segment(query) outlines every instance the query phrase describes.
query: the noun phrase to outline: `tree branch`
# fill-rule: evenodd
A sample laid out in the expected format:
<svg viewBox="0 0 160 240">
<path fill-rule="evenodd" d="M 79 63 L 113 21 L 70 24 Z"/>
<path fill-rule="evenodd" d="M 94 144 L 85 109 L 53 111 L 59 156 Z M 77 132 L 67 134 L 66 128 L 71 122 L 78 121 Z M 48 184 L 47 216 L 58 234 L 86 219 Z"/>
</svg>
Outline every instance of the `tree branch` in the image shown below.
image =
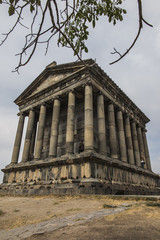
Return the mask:
<svg viewBox="0 0 160 240">
<path fill-rule="evenodd" d="M 139 26 L 137 34 L 133 42 L 129 48 L 127 49 L 125 53 L 121 54 L 114 48 L 115 51 L 110 54 L 115 54 L 117 53 L 120 57 L 116 60 L 110 63 L 110 65 L 117 63 L 119 61 L 126 56 L 129 52 L 134 46 L 140 35 L 141 31 L 143 27 L 143 22 L 147 24 L 148 26 L 153 27 L 153 26 L 144 20 L 142 14 L 142 2 L 141 0 L 137 0 L 138 8 L 139 22 Z"/>
</svg>

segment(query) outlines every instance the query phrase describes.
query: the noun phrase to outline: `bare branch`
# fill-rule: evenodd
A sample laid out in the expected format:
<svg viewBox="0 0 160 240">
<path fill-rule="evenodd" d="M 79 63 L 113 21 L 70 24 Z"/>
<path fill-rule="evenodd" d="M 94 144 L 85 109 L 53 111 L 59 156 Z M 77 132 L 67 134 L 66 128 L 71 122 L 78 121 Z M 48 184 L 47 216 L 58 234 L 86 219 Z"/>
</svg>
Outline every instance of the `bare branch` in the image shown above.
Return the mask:
<svg viewBox="0 0 160 240">
<path fill-rule="evenodd" d="M 47 10 L 48 4 L 49 1 L 50 3 L 50 0 L 47 0 L 42 16 L 41 22 L 39 28 L 38 32 L 34 41 L 33 41 L 28 45 L 27 46 L 28 42 L 27 35 L 26 38 L 26 42 L 22 51 L 19 55 L 20 57 L 19 63 L 17 67 L 16 66 L 15 71 L 19 71 L 17 70 L 22 66 L 26 65 L 30 60 L 34 53 L 36 49 L 38 41 L 42 28 L 44 22 L 45 16 Z M 33 44 L 33 48 L 27 60 L 23 63 L 22 62 L 23 55 L 30 46 L 32 46 Z"/>
<path fill-rule="evenodd" d="M 145 20 L 143 19 L 145 18 L 142 18 L 143 22 L 147 25 L 151 27 L 153 27 L 153 25 L 152 25 Z"/>
<path fill-rule="evenodd" d="M 29 3 L 24 4 L 21 8 L 20 6 L 20 12 L 19 13 L 16 11 L 18 15 L 18 17 L 15 23 L 9 32 L 5 34 L 2 34 L 6 36 L 2 41 L 0 44 L 0 46 L 2 46 L 12 32 L 13 32 L 19 22 L 22 26 L 27 27 L 23 25 L 20 21 L 23 10 Z M 6 4 L 8 4 L 7 2 Z"/>
<path fill-rule="evenodd" d="M 120 54 L 114 47 L 115 52 L 111 53 L 113 54 L 117 53 L 120 57 L 116 60 L 110 63 L 110 65 L 111 65 L 116 63 L 126 56 L 129 52 L 134 46 L 140 35 L 141 31 L 143 27 L 143 22 L 147 24 L 148 26 L 152 27 L 152 25 L 148 23 L 143 19 L 142 12 L 142 4 L 141 0 L 137 0 L 138 8 L 139 22 L 139 26 L 137 34 L 133 42 L 129 48 L 128 48 L 124 54 Z"/>
<path fill-rule="evenodd" d="M 121 53 L 117 51 L 115 47 L 114 50 L 115 51 L 110 53 L 112 54 L 118 54 L 119 56 L 123 56 L 120 54 Z"/>
</svg>

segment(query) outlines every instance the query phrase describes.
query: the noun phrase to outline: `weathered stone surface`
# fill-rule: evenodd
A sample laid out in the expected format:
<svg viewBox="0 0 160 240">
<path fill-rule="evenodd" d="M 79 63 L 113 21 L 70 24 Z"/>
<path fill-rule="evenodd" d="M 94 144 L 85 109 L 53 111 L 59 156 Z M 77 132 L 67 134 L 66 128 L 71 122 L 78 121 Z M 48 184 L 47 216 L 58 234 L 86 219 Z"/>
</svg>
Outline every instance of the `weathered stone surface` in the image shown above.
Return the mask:
<svg viewBox="0 0 160 240">
<path fill-rule="evenodd" d="M 42 73 L 15 101 L 19 108 L 24 113 L 20 117 L 14 149 L 11 163 L 3 169 L 4 175 L 3 183 L 0 187 L 1 192 L 20 194 L 160 194 L 160 177 L 151 171 L 151 167 L 147 142 L 146 135 L 144 131 L 146 124 L 149 120 L 136 106 L 131 100 L 128 106 L 128 97 L 118 87 L 98 66 L 93 60 L 85 60 L 86 66 L 79 62 L 59 65 L 51 64 Z M 18 158 L 21 142 L 24 119 L 29 114 L 23 153 L 22 160 L 18 162 Z M 146 161 L 145 170 L 141 165 L 140 158 Z"/>
</svg>

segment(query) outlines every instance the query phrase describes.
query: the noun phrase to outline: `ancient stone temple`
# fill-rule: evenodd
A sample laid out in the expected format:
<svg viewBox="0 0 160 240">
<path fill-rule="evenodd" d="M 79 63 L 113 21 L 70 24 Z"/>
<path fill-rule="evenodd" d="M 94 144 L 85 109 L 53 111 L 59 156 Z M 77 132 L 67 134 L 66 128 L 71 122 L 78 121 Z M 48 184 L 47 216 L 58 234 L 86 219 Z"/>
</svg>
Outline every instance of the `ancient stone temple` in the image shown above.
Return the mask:
<svg viewBox="0 0 160 240">
<path fill-rule="evenodd" d="M 146 124 L 150 121 L 145 115 L 126 95 L 91 58 L 82 62 L 76 62 L 58 65 L 54 62 L 47 66 L 45 70 L 33 81 L 15 101 L 19 108 L 19 112 L 18 116 L 19 120 L 11 162 L 4 170 L 4 179 L 1 185 L 1 190 L 14 193 L 22 194 L 26 193 L 31 194 L 140 194 L 160 194 L 160 177 L 152 172 L 146 136 Z M 21 146 L 22 137 L 24 125 L 24 121 L 28 121 L 25 136 L 24 146 Z M 19 160 L 20 146 L 23 148 L 22 156 Z"/>
</svg>

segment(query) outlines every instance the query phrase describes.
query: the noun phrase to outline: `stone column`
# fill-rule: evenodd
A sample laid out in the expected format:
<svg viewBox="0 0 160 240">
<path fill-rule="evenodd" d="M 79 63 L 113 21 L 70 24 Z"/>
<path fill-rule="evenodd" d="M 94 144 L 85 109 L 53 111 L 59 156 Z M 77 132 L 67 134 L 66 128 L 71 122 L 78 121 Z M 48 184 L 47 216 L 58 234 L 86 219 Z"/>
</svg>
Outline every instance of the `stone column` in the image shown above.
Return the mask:
<svg viewBox="0 0 160 240">
<path fill-rule="evenodd" d="M 146 161 L 144 153 L 144 147 L 142 135 L 142 131 L 141 127 L 138 127 L 137 130 L 138 139 L 140 154 L 140 158 L 142 161 L 143 159 L 145 163 L 144 168 L 146 168 L 146 163 L 145 159 Z"/>
<path fill-rule="evenodd" d="M 111 158 L 118 159 L 118 155 L 117 142 L 116 129 L 115 118 L 114 107 L 113 103 L 110 103 L 108 107 L 108 118 L 109 132 L 110 146 Z"/>
<path fill-rule="evenodd" d="M 132 120 L 131 123 L 132 134 L 133 140 L 133 146 L 134 152 L 135 162 L 138 167 L 142 166 L 141 165 L 140 160 L 140 155 L 138 141 L 136 126 L 135 122 Z"/>
<path fill-rule="evenodd" d="M 94 141 L 93 124 L 93 101 L 92 90 L 92 86 L 90 83 L 85 86 L 85 105 L 84 112 L 85 110 L 84 117 L 84 150 L 89 151 L 87 150 L 92 150 L 93 152 L 94 146 Z"/>
<path fill-rule="evenodd" d="M 99 153 L 101 154 L 105 154 L 107 153 L 106 144 L 106 134 L 105 119 L 104 102 L 104 98 L 102 94 L 99 94 L 97 97 L 97 110 L 98 126 L 98 135 L 99 149 Z"/>
<path fill-rule="evenodd" d="M 117 117 L 118 131 L 119 139 L 120 153 L 120 157 L 121 161 L 126 162 L 127 162 L 126 144 L 125 139 L 124 125 L 123 120 L 123 115 L 121 110 L 118 110 L 117 113 Z"/>
<path fill-rule="evenodd" d="M 142 135 L 144 144 L 144 148 L 146 159 L 146 163 L 148 171 L 149 170 L 153 170 L 151 168 L 151 164 L 150 160 L 149 151 L 148 147 L 146 134 L 147 130 L 146 129 L 142 129 Z"/>
<path fill-rule="evenodd" d="M 134 159 L 133 147 L 132 138 L 130 125 L 130 121 L 129 116 L 126 116 L 125 119 L 125 128 L 126 142 L 128 155 L 128 159 L 130 164 L 135 164 Z"/>
<path fill-rule="evenodd" d="M 23 113 L 20 113 L 19 118 L 19 122 L 18 124 L 16 136 L 13 150 L 11 161 L 12 164 L 17 164 L 18 162 L 18 160 L 20 149 L 22 137 L 24 125 L 25 115 L 24 117 Z"/>
<path fill-rule="evenodd" d="M 34 125 L 31 139 L 30 148 L 30 157 L 31 155 L 34 159 L 35 142 L 36 138 L 37 124 L 37 118 L 35 117 Z"/>
<path fill-rule="evenodd" d="M 75 112 L 75 95 L 74 91 L 70 91 L 68 95 L 68 104 L 67 119 L 66 136 L 66 153 L 74 153 L 74 128 Z"/>
<path fill-rule="evenodd" d="M 22 162 L 25 162 L 29 160 L 30 146 L 31 140 L 33 129 L 35 117 L 35 113 L 33 109 L 31 109 L 29 113 L 29 117 L 28 122 L 26 134 L 24 146 L 22 158 Z"/>
<path fill-rule="evenodd" d="M 52 121 L 51 128 L 50 144 L 49 149 L 49 156 L 51 157 L 55 157 L 57 154 L 57 149 L 58 133 L 59 118 L 60 112 L 60 100 L 61 99 L 57 98 L 54 100 L 53 107 Z"/>
<path fill-rule="evenodd" d="M 43 140 L 44 130 L 45 125 L 46 113 L 46 105 L 44 104 L 42 104 L 40 108 L 39 119 L 38 129 L 36 142 L 35 151 L 35 157 L 33 158 L 38 159 L 42 158 L 41 157 L 42 149 Z"/>
</svg>

